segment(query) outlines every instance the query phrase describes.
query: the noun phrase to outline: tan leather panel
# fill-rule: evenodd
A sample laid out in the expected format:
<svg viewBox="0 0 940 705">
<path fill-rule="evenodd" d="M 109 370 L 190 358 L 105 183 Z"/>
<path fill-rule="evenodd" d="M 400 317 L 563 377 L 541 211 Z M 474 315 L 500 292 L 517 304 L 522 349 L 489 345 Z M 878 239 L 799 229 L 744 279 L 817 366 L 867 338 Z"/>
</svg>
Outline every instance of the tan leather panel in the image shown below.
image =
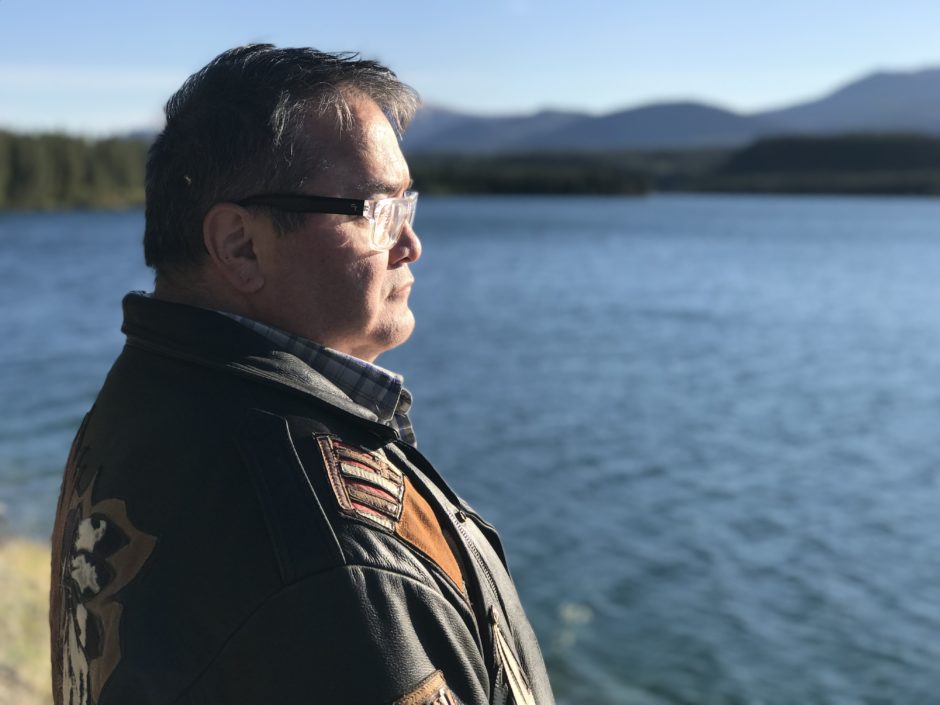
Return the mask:
<svg viewBox="0 0 940 705">
<path fill-rule="evenodd" d="M 400 520 L 395 530 L 400 537 L 423 552 L 433 561 L 465 592 L 465 587 L 458 563 L 446 538 L 437 517 L 426 500 L 420 494 L 406 475 L 405 478 L 404 506 Z"/>
</svg>

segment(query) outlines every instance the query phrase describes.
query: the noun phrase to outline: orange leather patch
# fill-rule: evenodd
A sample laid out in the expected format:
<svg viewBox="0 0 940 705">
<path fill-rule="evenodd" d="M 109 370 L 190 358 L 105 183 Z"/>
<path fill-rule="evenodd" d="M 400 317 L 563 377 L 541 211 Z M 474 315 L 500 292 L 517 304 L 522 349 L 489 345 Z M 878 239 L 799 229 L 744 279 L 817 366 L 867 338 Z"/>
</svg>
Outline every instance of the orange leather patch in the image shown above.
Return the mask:
<svg viewBox="0 0 940 705">
<path fill-rule="evenodd" d="M 420 494 L 406 475 L 403 480 L 405 485 L 403 510 L 395 531 L 400 537 L 423 552 L 447 574 L 461 590 L 466 591 L 458 562 L 444 535 L 437 517 L 426 500 Z"/>
</svg>

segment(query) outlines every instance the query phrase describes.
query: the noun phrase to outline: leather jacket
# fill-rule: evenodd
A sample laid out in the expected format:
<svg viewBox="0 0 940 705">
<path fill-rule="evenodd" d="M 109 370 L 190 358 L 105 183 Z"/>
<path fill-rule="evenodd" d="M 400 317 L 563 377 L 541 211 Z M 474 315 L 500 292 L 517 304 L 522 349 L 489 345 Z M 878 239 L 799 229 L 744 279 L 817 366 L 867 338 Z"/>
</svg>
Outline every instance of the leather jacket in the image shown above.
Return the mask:
<svg viewBox="0 0 940 705">
<path fill-rule="evenodd" d="M 124 301 L 126 343 L 75 440 L 65 472 L 53 536 L 53 568 L 50 618 L 55 703 L 108 705 L 347 703 L 361 705 L 392 703 L 553 703 L 553 698 L 539 647 L 516 594 L 497 532 L 450 489 L 426 458 L 311 368 L 238 323 L 211 311 L 130 294 Z"/>
</svg>

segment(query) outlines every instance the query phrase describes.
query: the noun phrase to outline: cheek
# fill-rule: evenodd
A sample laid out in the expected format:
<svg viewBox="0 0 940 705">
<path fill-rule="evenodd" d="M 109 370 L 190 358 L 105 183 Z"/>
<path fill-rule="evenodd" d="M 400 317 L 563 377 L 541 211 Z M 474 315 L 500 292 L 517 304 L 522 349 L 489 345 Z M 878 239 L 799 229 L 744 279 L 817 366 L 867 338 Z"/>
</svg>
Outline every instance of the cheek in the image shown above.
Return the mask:
<svg viewBox="0 0 940 705">
<path fill-rule="evenodd" d="M 363 298 L 372 299 L 378 298 L 387 280 L 387 273 L 384 256 L 377 254 L 370 257 L 364 257 L 351 264 L 348 268 L 351 280 L 362 294 Z"/>
<path fill-rule="evenodd" d="M 371 258 L 365 258 L 351 263 L 347 262 L 343 268 L 325 272 L 326 278 L 323 283 L 327 290 L 323 292 L 326 298 L 330 300 L 337 314 L 347 316 L 350 320 L 346 323 L 356 323 L 360 326 L 381 315 L 384 299 L 384 277 L 382 271 Z"/>
</svg>

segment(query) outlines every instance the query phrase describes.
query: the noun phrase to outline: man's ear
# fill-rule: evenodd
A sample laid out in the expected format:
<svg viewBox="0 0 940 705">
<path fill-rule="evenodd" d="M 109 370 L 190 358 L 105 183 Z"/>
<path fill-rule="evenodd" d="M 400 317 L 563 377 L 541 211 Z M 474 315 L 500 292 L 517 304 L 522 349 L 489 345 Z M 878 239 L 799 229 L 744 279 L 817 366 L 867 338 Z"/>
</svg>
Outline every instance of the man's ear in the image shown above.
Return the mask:
<svg viewBox="0 0 940 705">
<path fill-rule="evenodd" d="M 204 243 L 213 267 L 237 292 L 244 294 L 251 294 L 259 290 L 264 284 L 264 277 L 255 252 L 253 237 L 256 229 L 251 214 L 245 209 L 233 203 L 217 203 L 210 208 L 203 221 L 203 235 Z"/>
</svg>

